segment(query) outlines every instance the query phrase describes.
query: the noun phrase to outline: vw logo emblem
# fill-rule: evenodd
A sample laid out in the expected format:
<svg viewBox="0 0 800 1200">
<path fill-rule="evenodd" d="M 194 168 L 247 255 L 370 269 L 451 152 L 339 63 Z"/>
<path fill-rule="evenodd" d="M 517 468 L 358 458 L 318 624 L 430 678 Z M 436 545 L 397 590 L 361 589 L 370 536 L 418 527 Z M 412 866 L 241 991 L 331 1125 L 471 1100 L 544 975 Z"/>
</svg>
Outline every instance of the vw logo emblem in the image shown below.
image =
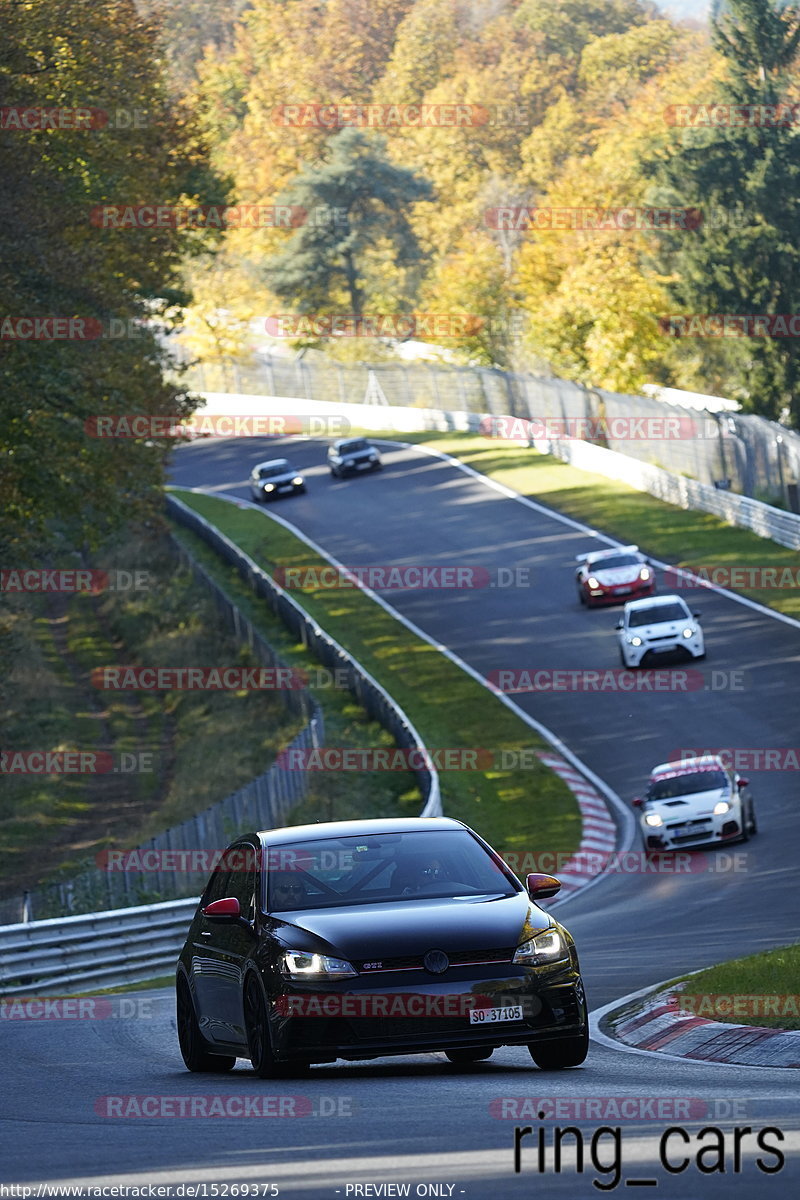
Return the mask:
<svg viewBox="0 0 800 1200">
<path fill-rule="evenodd" d="M 423 965 L 428 972 L 434 974 L 442 974 L 447 970 L 450 964 L 448 956 L 443 952 L 439 950 L 431 950 L 425 954 L 423 961 Z"/>
</svg>

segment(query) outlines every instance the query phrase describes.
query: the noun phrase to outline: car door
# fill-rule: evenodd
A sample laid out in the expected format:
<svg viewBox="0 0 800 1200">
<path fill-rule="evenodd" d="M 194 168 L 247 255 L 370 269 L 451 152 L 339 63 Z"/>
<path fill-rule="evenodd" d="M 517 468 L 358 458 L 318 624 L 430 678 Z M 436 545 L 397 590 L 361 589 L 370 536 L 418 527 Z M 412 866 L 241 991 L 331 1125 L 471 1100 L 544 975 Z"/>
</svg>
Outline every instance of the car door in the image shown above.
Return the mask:
<svg viewBox="0 0 800 1200">
<path fill-rule="evenodd" d="M 241 994 L 244 958 L 252 947 L 253 934 L 241 924 L 212 921 L 201 913 L 198 940 L 193 951 L 193 970 L 198 1008 L 198 1018 L 204 1035 L 210 1042 L 227 1044 L 244 1040 Z M 238 843 L 226 849 L 218 867 L 219 882 L 213 880 L 203 898 L 203 908 L 214 901 L 236 895 L 244 918 L 252 922 L 255 909 L 255 849 L 251 843 Z"/>
<path fill-rule="evenodd" d="M 236 898 L 239 902 L 242 921 L 236 924 L 217 925 L 217 929 L 225 933 L 224 942 L 218 943 L 219 951 L 219 1019 L 223 1040 L 247 1044 L 243 1010 L 243 980 L 246 961 L 253 950 L 257 939 L 256 912 L 256 887 L 258 876 L 259 852 L 253 843 L 243 842 L 232 846 L 227 854 L 230 871 L 227 884 L 227 896 Z"/>
</svg>

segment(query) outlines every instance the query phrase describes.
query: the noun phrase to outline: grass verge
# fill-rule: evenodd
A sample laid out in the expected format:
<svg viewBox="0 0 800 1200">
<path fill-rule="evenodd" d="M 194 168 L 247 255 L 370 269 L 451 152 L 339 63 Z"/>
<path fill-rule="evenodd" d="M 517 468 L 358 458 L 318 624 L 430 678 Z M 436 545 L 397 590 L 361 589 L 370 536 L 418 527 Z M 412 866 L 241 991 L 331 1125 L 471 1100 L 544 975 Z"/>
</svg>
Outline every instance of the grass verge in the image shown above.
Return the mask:
<svg viewBox="0 0 800 1200">
<path fill-rule="evenodd" d="M 498 752 L 549 748 L 545 742 L 499 700 L 429 644 L 413 634 L 362 592 L 308 588 L 292 593 L 319 625 L 344 646 L 381 684 L 410 717 L 429 749 L 489 749 L 496 758 Z M 536 760 L 534 766 L 505 769 L 446 771 L 440 775 L 445 812 L 477 829 L 500 853 L 546 851 L 569 854 L 577 848 L 582 826 L 575 799 L 561 779 Z M 327 565 L 306 544 L 260 511 L 239 508 L 214 497 L 176 489 L 174 493 L 223 532 L 270 574 L 278 567 Z M 267 618 L 274 621 L 266 605 L 256 600 L 229 568 L 203 547 L 206 567 L 216 558 L 215 572 L 226 589 L 261 627 L 291 665 L 295 665 L 292 647 L 280 643 Z M 359 787 L 359 774 L 352 772 L 346 787 Z M 328 728 L 326 743 L 335 746 L 335 730 Z M 198 539 L 192 539 L 192 552 L 200 555 Z M 179 537 L 184 541 L 190 536 L 181 528 Z"/>
<path fill-rule="evenodd" d="M 0 696 L 5 756 L 0 834 L 0 896 L 9 899 L 55 878 L 63 879 L 94 863 L 94 855 L 103 848 L 135 845 L 207 807 L 262 773 L 303 722 L 287 711 L 275 694 L 264 692 L 108 692 L 93 685 L 92 671 L 108 665 L 168 666 L 252 665 L 242 658 L 242 648 L 221 630 L 214 604 L 199 591 L 189 573 L 177 570 L 175 554 L 162 530 L 107 549 L 102 569 L 144 573 L 148 585 L 139 590 L 86 594 L 14 597 L 8 620 L 13 651 Z M 111 756 L 113 769 L 99 773 L 45 775 L 17 773 L 10 758 L 15 751 L 102 751 Z M 35 916 L 53 915 L 45 903 L 35 908 Z"/>
<path fill-rule="evenodd" d="M 638 544 L 643 552 L 674 565 L 693 570 L 772 568 L 776 571 L 775 581 L 788 583 L 790 571 L 794 581 L 791 586 L 730 588 L 773 609 L 800 619 L 800 556 L 798 552 L 726 523 L 709 514 L 684 510 L 616 481 L 578 469 L 534 449 L 468 433 L 405 433 L 395 435 L 396 440 L 425 446 L 444 452 L 501 484 L 625 542 Z M 743 581 L 753 576 L 739 575 Z"/>
<path fill-rule="evenodd" d="M 790 945 L 723 963 L 691 976 L 680 996 L 682 1006 L 696 1015 L 725 1023 L 784 1029 L 800 1029 L 800 995 L 796 984 L 800 975 L 800 945 Z"/>
</svg>

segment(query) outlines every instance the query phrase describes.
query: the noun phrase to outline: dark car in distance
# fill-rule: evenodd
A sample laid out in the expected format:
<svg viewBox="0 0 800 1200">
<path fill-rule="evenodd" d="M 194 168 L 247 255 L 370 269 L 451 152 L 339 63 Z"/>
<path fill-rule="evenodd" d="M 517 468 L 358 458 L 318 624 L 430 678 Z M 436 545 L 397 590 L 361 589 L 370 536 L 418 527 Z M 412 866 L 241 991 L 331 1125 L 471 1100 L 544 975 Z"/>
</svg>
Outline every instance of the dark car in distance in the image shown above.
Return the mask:
<svg viewBox="0 0 800 1200">
<path fill-rule="evenodd" d="M 327 455 L 328 463 L 331 474 L 334 478 L 339 478 L 362 471 L 380 469 L 383 464 L 378 449 L 365 438 L 338 439 L 329 447 Z"/>
<path fill-rule="evenodd" d="M 257 464 L 251 472 L 249 482 L 251 497 L 257 501 L 266 501 L 285 494 L 306 493 L 305 477 L 286 459 L 275 459 Z"/>
<path fill-rule="evenodd" d="M 557 893 L 561 883 L 547 875 L 528 875 L 525 887 L 483 839 L 460 822 L 446 817 L 333 822 L 245 834 L 225 851 L 202 896 L 178 962 L 176 979 L 178 1040 L 186 1067 L 193 1071 L 227 1071 L 245 1057 L 262 1078 L 297 1073 L 312 1064 L 441 1051 L 456 1065 L 484 1061 L 499 1046 L 526 1046 L 538 1067 L 552 1070 L 581 1064 L 588 1050 L 588 1016 L 577 953 L 570 933 L 535 902 Z"/>
</svg>

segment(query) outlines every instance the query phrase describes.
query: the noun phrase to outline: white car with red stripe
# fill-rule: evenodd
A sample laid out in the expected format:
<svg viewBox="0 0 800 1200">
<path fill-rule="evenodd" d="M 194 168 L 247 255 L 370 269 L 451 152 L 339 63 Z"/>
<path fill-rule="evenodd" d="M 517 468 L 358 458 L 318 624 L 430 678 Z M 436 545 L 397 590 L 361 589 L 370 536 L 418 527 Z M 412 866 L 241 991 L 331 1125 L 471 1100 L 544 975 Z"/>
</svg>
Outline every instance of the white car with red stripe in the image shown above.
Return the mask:
<svg viewBox="0 0 800 1200">
<path fill-rule="evenodd" d="M 640 808 L 640 830 L 645 849 L 655 851 L 667 851 L 719 842 L 747 841 L 757 830 L 753 799 L 747 789 L 749 781 L 727 768 L 719 756 L 707 755 L 660 764 L 651 771 L 646 795 L 633 801 L 634 806 Z"/>
</svg>

